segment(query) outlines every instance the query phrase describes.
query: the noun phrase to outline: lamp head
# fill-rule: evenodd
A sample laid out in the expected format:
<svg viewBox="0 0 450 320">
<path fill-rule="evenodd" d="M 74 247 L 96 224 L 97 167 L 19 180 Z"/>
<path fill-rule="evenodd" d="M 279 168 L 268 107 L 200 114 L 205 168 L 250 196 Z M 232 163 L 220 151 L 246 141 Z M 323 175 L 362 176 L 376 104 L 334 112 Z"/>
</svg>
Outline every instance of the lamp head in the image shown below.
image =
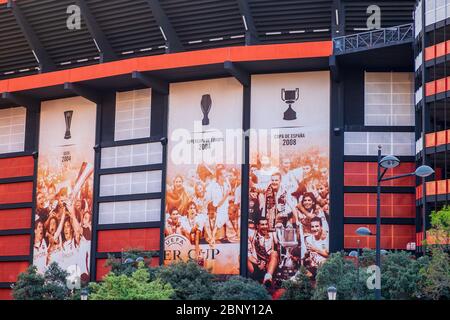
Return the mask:
<svg viewBox="0 0 450 320">
<path fill-rule="evenodd" d="M 358 257 L 358 252 L 353 250 L 353 252 L 352 250 L 349 254 L 349 257 Z"/>
<path fill-rule="evenodd" d="M 379 163 L 380 166 L 386 169 L 389 169 L 397 167 L 400 163 L 400 160 L 396 157 L 392 155 L 389 155 L 382 158 Z"/>
<path fill-rule="evenodd" d="M 356 230 L 356 234 L 362 236 L 369 236 L 373 235 L 371 231 L 367 228 L 365 227 L 361 227 Z"/>
<path fill-rule="evenodd" d="M 415 170 L 415 175 L 419 177 L 423 178 L 427 177 L 431 175 L 435 172 L 432 168 L 426 165 L 423 165 L 419 167 Z"/>
</svg>

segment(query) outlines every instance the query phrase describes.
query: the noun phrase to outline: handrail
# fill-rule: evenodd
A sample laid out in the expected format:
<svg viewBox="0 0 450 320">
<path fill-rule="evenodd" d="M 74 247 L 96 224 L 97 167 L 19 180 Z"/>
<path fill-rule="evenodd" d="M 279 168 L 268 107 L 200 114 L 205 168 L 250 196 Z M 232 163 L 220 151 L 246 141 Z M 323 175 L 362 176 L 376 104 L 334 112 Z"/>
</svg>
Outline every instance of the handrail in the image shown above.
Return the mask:
<svg viewBox="0 0 450 320">
<path fill-rule="evenodd" d="M 339 37 L 333 39 L 334 50 L 334 54 L 338 55 L 381 47 L 385 46 L 394 45 L 410 42 L 414 39 L 414 23 L 373 30 L 356 34 Z"/>
</svg>

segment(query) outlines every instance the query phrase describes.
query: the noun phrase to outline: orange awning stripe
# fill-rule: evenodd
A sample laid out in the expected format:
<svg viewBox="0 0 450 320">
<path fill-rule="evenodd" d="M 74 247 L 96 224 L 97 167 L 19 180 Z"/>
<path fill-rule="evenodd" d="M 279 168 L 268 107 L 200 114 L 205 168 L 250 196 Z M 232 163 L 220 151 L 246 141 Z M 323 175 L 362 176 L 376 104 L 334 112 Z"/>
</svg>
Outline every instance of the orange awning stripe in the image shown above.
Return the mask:
<svg viewBox="0 0 450 320">
<path fill-rule="evenodd" d="M 206 65 L 211 64 L 218 64 L 228 61 L 236 62 L 293 59 L 306 58 L 327 57 L 332 55 L 332 41 L 322 41 L 320 42 L 310 42 L 287 44 L 282 44 L 230 47 L 186 52 L 134 58 L 65 70 L 34 75 L 16 78 L 0 81 L 0 92 L 12 92 L 61 85 L 67 82 L 77 82 L 96 79 L 128 74 L 134 71 L 149 71 Z"/>
</svg>

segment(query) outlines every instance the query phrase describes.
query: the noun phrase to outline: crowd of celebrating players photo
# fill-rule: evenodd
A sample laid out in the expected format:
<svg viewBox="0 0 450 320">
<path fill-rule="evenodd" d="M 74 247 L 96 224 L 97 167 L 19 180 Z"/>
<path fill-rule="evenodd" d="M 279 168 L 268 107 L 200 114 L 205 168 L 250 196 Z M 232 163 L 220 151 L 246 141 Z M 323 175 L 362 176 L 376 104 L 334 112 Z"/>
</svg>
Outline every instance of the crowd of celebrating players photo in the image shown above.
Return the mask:
<svg viewBox="0 0 450 320">
<path fill-rule="evenodd" d="M 93 170 L 84 162 L 79 172 L 63 166 L 55 173 L 51 173 L 47 168 L 40 170 L 39 174 L 36 198 L 34 251 L 34 263 L 40 273 L 44 273 L 52 262 L 57 262 L 63 269 L 76 268 L 71 272 L 78 272 L 82 280 L 88 280 L 89 271 L 90 247 L 92 231 L 92 179 L 88 179 Z"/>
<path fill-rule="evenodd" d="M 252 164 L 250 170 L 249 195 L 248 271 L 251 277 L 263 283 L 269 287 L 282 281 L 295 276 L 301 265 L 306 268 L 310 277 L 314 278 L 319 265 L 325 261 L 329 253 L 329 178 L 328 159 L 317 150 L 312 149 L 302 155 L 294 157 L 286 155 L 281 157 L 278 166 L 274 166 L 270 157 L 263 155 L 258 156 L 256 163 Z"/>
</svg>

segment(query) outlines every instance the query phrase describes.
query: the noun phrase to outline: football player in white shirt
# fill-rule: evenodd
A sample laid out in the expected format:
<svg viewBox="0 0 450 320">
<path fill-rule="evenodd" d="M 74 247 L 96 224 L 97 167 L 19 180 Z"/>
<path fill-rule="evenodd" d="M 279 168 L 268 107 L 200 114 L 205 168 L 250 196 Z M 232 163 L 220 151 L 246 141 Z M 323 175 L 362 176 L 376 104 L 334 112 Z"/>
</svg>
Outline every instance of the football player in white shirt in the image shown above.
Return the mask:
<svg viewBox="0 0 450 320">
<path fill-rule="evenodd" d="M 181 231 L 184 236 L 189 239 L 192 244 L 198 245 L 200 235 L 200 231 L 198 227 L 197 220 L 197 208 L 196 204 L 192 201 L 188 202 L 187 215 L 180 218 Z"/>
<path fill-rule="evenodd" d="M 260 169 L 254 171 L 255 176 L 256 175 L 258 182 L 256 186 L 257 190 L 261 192 L 265 191 L 265 190 L 269 185 L 271 181 L 271 178 L 274 173 L 278 172 L 278 168 L 271 165 L 271 161 L 269 157 L 267 156 L 261 156 L 261 160 L 260 161 L 261 165 Z"/>
<path fill-rule="evenodd" d="M 297 168 L 293 169 L 291 168 L 292 164 L 290 159 L 288 158 L 283 158 L 281 161 L 280 174 L 281 172 L 281 183 L 284 187 L 287 190 L 292 193 L 296 190 L 299 184 L 303 179 L 303 168 Z"/>
<path fill-rule="evenodd" d="M 324 232 L 322 225 L 322 218 L 316 217 L 311 220 L 311 230 L 312 234 L 305 237 L 305 241 L 308 254 L 309 252 L 309 257 L 310 267 L 316 270 L 318 266 L 325 262 L 329 255 L 329 243 L 328 232 Z"/>
<path fill-rule="evenodd" d="M 42 274 L 46 272 L 47 266 L 47 255 L 48 247 L 44 237 L 44 224 L 39 218 L 35 223 L 35 237 L 33 255 L 34 259 L 33 264 L 37 267 L 37 271 Z"/>
<path fill-rule="evenodd" d="M 216 170 L 216 179 L 208 185 L 207 190 L 207 199 L 212 202 L 213 206 L 217 207 L 217 215 L 220 220 L 226 220 L 228 216 L 228 212 L 229 198 L 234 195 L 231 194 L 231 186 L 229 181 L 227 178 L 225 167 L 222 165 L 217 165 Z"/>
<path fill-rule="evenodd" d="M 228 220 L 226 221 L 225 228 L 226 239 L 230 242 L 232 243 L 236 243 L 240 242 L 240 205 L 232 202 L 230 202 L 228 212 Z"/>
<path fill-rule="evenodd" d="M 203 232 L 203 236 L 207 243 L 213 248 L 216 242 L 220 242 L 225 236 L 224 231 L 224 226 L 227 219 L 223 219 L 222 217 L 217 214 L 217 209 L 211 201 L 207 206 L 208 214 L 207 218 L 204 223 Z"/>
</svg>

